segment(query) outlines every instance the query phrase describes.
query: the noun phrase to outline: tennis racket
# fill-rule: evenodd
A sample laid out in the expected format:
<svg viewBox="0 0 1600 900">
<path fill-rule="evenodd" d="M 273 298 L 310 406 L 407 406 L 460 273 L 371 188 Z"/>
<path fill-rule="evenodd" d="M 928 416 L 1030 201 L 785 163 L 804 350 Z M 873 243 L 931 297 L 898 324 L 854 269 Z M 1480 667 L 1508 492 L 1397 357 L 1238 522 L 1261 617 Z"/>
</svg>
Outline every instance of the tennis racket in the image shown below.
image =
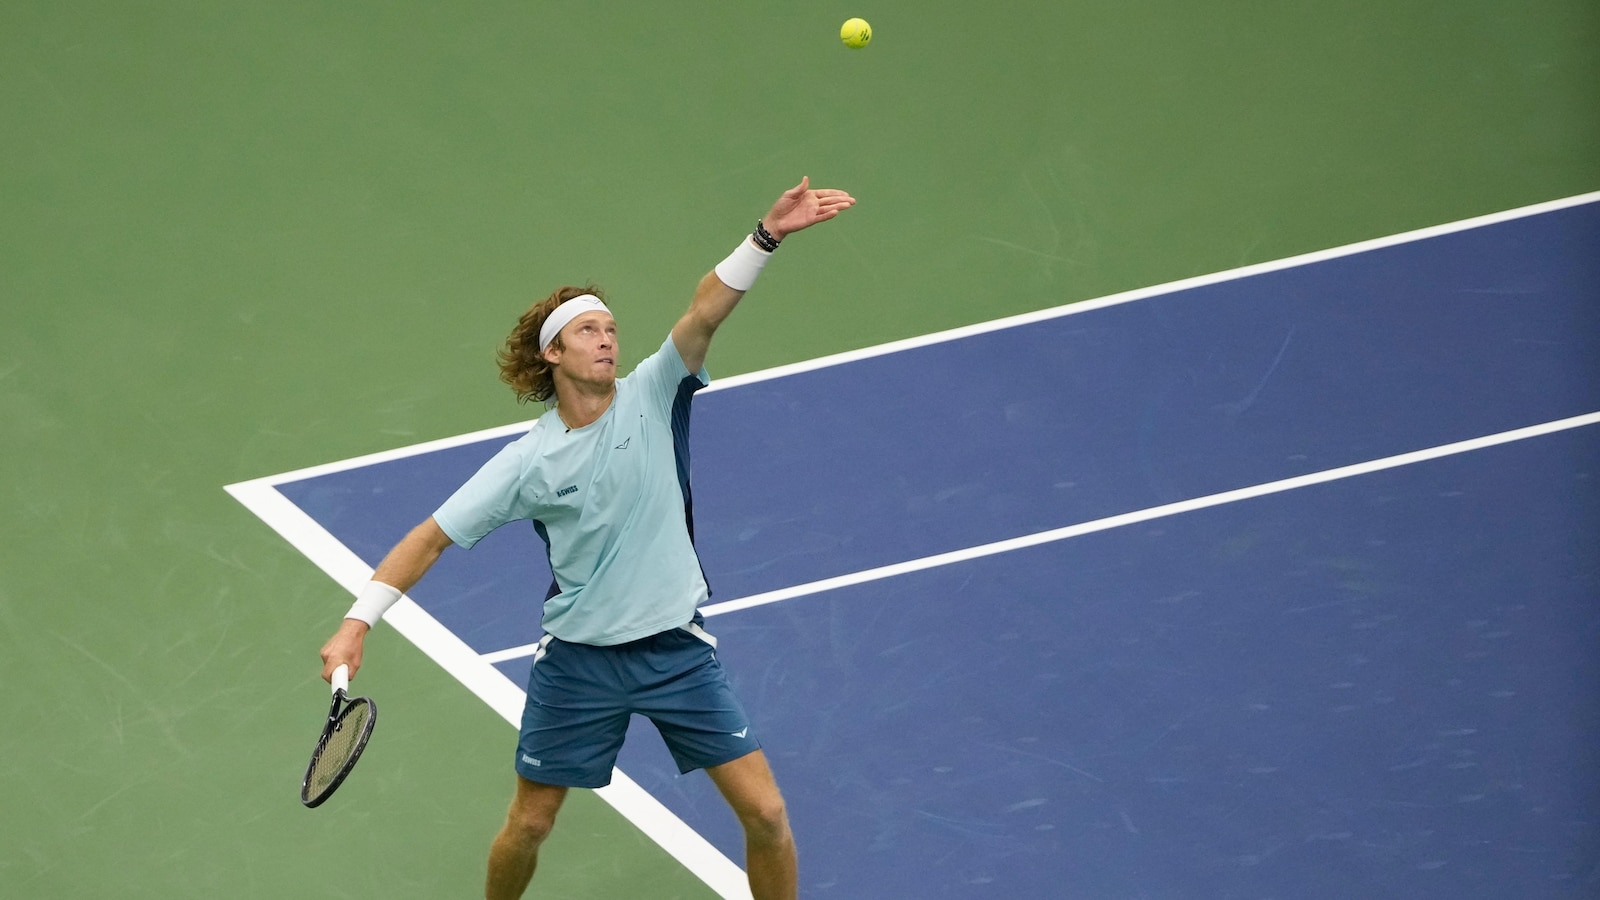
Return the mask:
<svg viewBox="0 0 1600 900">
<path fill-rule="evenodd" d="M 327 719 L 312 755 L 302 783 L 300 797 L 305 806 L 313 808 L 324 802 L 343 782 L 358 761 L 370 737 L 376 722 L 377 709 L 373 701 L 366 697 L 348 698 L 349 666 L 342 665 L 336 668 L 331 678 L 332 700 Z"/>
</svg>

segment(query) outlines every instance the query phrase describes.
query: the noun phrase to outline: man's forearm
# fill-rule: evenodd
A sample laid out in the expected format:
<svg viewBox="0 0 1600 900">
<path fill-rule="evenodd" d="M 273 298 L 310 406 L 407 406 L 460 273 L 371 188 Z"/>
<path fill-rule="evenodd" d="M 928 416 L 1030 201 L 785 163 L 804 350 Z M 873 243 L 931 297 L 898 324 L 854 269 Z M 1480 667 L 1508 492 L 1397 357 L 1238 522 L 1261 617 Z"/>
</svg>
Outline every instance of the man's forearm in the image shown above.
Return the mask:
<svg viewBox="0 0 1600 900">
<path fill-rule="evenodd" d="M 403 592 L 410 590 L 423 576 L 439 558 L 451 541 L 431 517 L 407 534 L 382 560 L 373 576 L 374 580 L 393 587 Z"/>
<path fill-rule="evenodd" d="M 688 371 L 697 373 L 704 363 L 712 337 L 719 326 L 728 318 L 745 293 L 729 287 L 713 272 L 709 272 L 701 279 L 689 308 L 672 330 L 673 341 Z"/>
</svg>

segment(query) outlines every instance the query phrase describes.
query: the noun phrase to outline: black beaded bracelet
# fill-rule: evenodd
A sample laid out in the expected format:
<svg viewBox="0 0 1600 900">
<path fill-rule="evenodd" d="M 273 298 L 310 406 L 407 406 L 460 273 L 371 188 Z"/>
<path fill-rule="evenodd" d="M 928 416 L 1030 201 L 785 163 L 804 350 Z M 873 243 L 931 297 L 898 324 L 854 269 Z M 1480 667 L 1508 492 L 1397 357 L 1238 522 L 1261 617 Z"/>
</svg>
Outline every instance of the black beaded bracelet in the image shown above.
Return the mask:
<svg viewBox="0 0 1600 900">
<path fill-rule="evenodd" d="M 769 253 L 775 251 L 781 242 L 766 230 L 762 221 L 758 220 L 752 236 L 757 246 Z"/>
</svg>

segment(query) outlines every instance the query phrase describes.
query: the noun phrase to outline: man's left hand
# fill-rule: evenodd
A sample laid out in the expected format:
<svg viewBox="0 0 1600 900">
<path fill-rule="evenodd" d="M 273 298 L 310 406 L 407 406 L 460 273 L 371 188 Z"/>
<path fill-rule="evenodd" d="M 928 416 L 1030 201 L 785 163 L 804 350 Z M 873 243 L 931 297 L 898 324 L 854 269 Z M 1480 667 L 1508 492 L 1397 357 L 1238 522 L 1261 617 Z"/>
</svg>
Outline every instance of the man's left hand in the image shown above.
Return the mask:
<svg viewBox="0 0 1600 900">
<path fill-rule="evenodd" d="M 808 175 L 795 187 L 783 193 L 762 221 L 764 227 L 774 238 L 781 240 L 787 235 L 832 218 L 855 204 L 855 198 L 845 191 L 834 189 L 810 189 Z"/>
</svg>

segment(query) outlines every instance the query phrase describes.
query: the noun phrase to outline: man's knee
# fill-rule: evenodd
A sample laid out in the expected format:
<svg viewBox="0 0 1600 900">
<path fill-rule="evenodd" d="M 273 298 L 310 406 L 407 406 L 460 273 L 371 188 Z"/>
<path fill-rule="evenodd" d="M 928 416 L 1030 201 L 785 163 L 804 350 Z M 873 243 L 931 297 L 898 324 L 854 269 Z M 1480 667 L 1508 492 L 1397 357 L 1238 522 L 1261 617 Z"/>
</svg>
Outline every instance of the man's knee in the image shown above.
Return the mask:
<svg viewBox="0 0 1600 900">
<path fill-rule="evenodd" d="M 536 847 L 542 844 L 552 831 L 554 826 L 554 816 L 543 812 L 514 809 L 507 816 L 506 829 L 519 843 Z"/>
<path fill-rule="evenodd" d="M 748 839 L 760 843 L 781 843 L 790 839 L 789 825 L 785 804 L 779 792 L 773 791 L 746 804 L 744 808 L 736 811 Z"/>
<path fill-rule="evenodd" d="M 505 830 L 519 842 L 535 848 L 544 842 L 554 828 L 555 820 L 566 791 L 562 789 L 537 786 L 524 782 L 520 786 L 508 812 Z"/>
</svg>

